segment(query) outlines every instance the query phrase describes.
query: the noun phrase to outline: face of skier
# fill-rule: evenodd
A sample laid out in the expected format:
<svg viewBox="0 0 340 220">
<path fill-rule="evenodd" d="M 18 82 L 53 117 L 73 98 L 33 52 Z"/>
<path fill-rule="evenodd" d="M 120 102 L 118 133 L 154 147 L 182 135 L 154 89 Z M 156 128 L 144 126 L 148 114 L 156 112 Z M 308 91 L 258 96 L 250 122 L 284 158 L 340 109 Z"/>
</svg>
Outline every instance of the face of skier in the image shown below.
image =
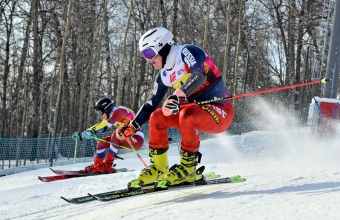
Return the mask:
<svg viewBox="0 0 340 220">
<path fill-rule="evenodd" d="M 107 113 L 103 113 L 101 116 L 102 119 L 104 120 L 108 120 L 108 118 Z"/>
<path fill-rule="evenodd" d="M 159 54 L 152 60 L 147 61 L 152 64 L 155 69 L 157 70 L 162 68 L 162 56 L 160 56 Z"/>
</svg>

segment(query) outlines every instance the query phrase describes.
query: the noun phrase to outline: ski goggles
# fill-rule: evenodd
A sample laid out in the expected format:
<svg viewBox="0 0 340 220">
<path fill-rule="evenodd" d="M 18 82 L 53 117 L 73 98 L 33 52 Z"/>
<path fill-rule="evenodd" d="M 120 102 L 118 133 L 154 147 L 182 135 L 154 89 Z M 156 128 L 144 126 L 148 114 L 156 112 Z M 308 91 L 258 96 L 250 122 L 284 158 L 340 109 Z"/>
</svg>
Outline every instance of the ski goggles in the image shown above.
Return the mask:
<svg viewBox="0 0 340 220">
<path fill-rule="evenodd" d="M 100 116 L 101 116 L 105 113 L 103 111 L 99 109 L 95 109 L 96 113 Z"/>
<path fill-rule="evenodd" d="M 158 54 L 157 50 L 156 52 L 155 49 L 152 47 L 148 47 L 150 48 L 147 48 L 142 51 L 141 52 L 142 55 L 146 60 L 150 61 L 154 59 L 155 59 Z"/>
</svg>

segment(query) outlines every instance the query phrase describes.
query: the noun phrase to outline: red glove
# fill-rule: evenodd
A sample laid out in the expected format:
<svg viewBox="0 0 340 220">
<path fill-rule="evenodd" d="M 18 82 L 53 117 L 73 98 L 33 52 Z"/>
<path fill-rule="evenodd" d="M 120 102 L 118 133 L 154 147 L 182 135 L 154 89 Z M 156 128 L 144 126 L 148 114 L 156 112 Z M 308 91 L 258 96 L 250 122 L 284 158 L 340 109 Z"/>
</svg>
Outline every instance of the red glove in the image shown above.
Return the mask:
<svg viewBox="0 0 340 220">
<path fill-rule="evenodd" d="M 123 141 L 127 140 L 127 138 L 128 138 L 134 134 L 135 134 L 135 132 L 133 128 L 129 126 L 125 125 L 123 126 L 121 126 L 116 129 L 116 135 L 117 139 Z"/>
<path fill-rule="evenodd" d="M 135 122 L 134 121 L 129 124 L 130 125 L 125 125 L 121 126 L 116 129 L 116 136 L 118 140 L 124 141 L 128 139 L 128 138 L 134 134 L 139 130 L 140 130 L 140 126 Z"/>
<path fill-rule="evenodd" d="M 175 115 L 173 114 L 178 114 L 180 109 L 180 100 L 185 99 L 186 97 L 182 90 L 178 89 L 176 89 L 173 95 L 171 95 L 167 98 L 163 104 L 162 109 L 163 114 L 166 116 Z"/>
<path fill-rule="evenodd" d="M 119 122 L 125 123 L 123 124 L 127 125 L 130 124 L 130 120 L 131 121 L 129 117 L 127 117 L 123 119 Z"/>
</svg>

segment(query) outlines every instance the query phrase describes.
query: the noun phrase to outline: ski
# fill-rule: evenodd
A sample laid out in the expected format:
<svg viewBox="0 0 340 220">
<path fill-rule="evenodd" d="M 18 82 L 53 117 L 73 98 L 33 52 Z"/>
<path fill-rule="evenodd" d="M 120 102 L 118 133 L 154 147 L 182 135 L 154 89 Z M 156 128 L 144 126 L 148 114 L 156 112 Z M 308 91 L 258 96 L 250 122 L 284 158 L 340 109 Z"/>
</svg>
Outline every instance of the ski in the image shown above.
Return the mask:
<svg viewBox="0 0 340 220">
<path fill-rule="evenodd" d="M 66 202 L 74 204 L 80 204 L 92 201 L 96 201 L 97 200 L 94 196 L 111 195 L 117 193 L 123 193 L 129 191 L 126 189 L 122 189 L 124 190 L 117 190 L 101 193 L 93 195 L 89 195 L 80 197 L 70 198 L 61 197 L 61 199 L 65 200 Z"/>
<path fill-rule="evenodd" d="M 117 194 L 127 193 L 130 191 L 126 188 L 124 189 L 117 190 L 101 193 L 92 195 L 82 196 L 84 197 L 69 198 L 61 197 L 61 198 L 69 203 L 76 204 L 80 204 L 88 202 L 97 200 L 96 196 L 97 198 L 102 197 L 111 196 Z M 203 175 L 204 176 L 203 178 L 207 180 L 210 180 L 215 179 L 220 177 L 220 175 L 213 173 L 215 172 L 211 172 Z M 197 174 L 197 178 L 202 178 L 202 174 Z"/>
<path fill-rule="evenodd" d="M 51 168 L 50 168 L 52 172 L 53 172 L 58 175 L 91 175 L 96 174 L 94 175 L 100 174 L 104 174 L 102 173 L 90 173 L 86 172 L 83 170 L 55 170 Z M 120 169 L 115 169 L 115 172 L 112 173 L 119 172 L 126 172 L 131 171 L 133 170 L 129 170 L 126 168 L 118 168 Z M 105 174 L 107 174 L 106 172 Z"/>
<path fill-rule="evenodd" d="M 81 170 L 79 171 L 74 171 L 60 170 L 56 170 L 50 169 L 58 175 L 50 176 L 38 176 L 38 179 L 42 181 L 43 182 L 51 182 L 55 181 L 81 177 L 90 176 L 101 175 L 118 173 L 123 172 L 127 172 L 132 171 L 134 170 L 129 170 L 126 168 L 119 168 L 121 169 L 116 169 L 115 172 L 111 173 L 87 173 Z"/>
<path fill-rule="evenodd" d="M 86 174 L 86 172 L 82 170 L 55 170 L 51 168 L 50 168 L 52 172 L 58 175 L 79 175 Z"/>
<path fill-rule="evenodd" d="M 103 202 L 108 201 L 125 198 L 133 196 L 146 194 L 151 193 L 163 192 L 167 192 L 184 188 L 203 186 L 215 184 L 238 183 L 246 181 L 246 179 L 241 177 L 238 174 L 237 176 L 233 176 L 229 177 L 221 178 L 206 180 L 205 179 L 199 180 L 191 184 L 184 184 L 173 186 L 169 186 L 167 189 L 161 190 L 156 189 L 154 185 L 143 187 L 141 189 L 135 190 L 132 191 L 128 190 L 118 193 L 107 194 L 101 195 L 94 195 L 88 194 L 94 197 L 96 199 Z"/>
<path fill-rule="evenodd" d="M 54 176 L 38 176 L 38 179 L 42 181 L 43 182 L 51 182 L 59 180 L 63 180 L 72 178 L 81 177 L 80 175 L 56 175 Z"/>
</svg>

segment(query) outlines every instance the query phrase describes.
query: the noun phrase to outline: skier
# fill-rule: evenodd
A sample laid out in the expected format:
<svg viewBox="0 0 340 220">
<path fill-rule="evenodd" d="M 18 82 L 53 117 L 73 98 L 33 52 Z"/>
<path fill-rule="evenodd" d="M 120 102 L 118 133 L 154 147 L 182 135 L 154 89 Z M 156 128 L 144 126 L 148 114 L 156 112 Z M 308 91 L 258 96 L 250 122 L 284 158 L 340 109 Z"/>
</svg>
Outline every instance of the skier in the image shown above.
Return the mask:
<svg viewBox="0 0 340 220">
<path fill-rule="evenodd" d="M 229 96 L 226 86 L 218 69 L 210 57 L 200 48 L 194 45 L 187 44 L 183 45 L 174 45 L 173 34 L 165 28 L 161 27 L 157 27 L 146 32 L 139 40 L 139 49 L 144 58 L 156 68 L 160 70 L 155 80 L 153 90 L 151 95 L 141 108 L 136 116 L 129 125 L 117 128 L 116 133 L 118 139 L 124 140 L 139 131 L 142 125 L 149 120 L 150 128 L 150 140 L 149 144 L 151 161 L 152 163 L 147 169 L 143 169 L 135 180 L 130 181 L 127 186 L 131 189 L 137 189 L 144 185 L 150 184 L 156 181 L 159 187 L 162 182 L 165 189 L 167 185 L 175 185 L 187 182 L 195 182 L 195 176 L 189 174 L 194 174 L 201 155 L 198 151 L 200 144 L 199 132 L 205 132 L 215 134 L 226 131 L 232 122 L 234 113 L 233 105 L 231 100 L 222 100 L 203 105 L 186 105 L 186 101 L 190 103 Z M 168 159 L 168 147 L 167 130 L 170 126 L 181 131 L 182 137 L 180 155 L 180 165 L 174 165 L 169 170 Z M 169 87 L 175 89 L 174 93 L 165 99 L 161 108 L 158 108 Z"/>
<path fill-rule="evenodd" d="M 135 117 L 135 113 L 130 109 L 126 107 L 122 106 L 114 106 L 114 102 L 108 98 L 102 98 L 96 102 L 95 106 L 95 110 L 97 114 L 101 116 L 102 121 L 82 132 L 73 134 L 72 137 L 74 140 L 78 140 L 89 139 L 96 134 L 100 132 L 104 132 L 113 125 L 116 128 L 120 126 L 125 124 L 129 124 L 131 120 Z M 84 168 L 84 172 L 104 172 L 109 173 L 114 172 L 113 164 L 114 158 L 118 151 L 121 145 L 122 146 L 130 148 L 130 144 L 126 141 L 117 140 L 115 133 L 114 132 L 111 136 L 107 136 L 102 139 L 105 141 L 98 141 L 96 148 L 96 153 L 93 164 Z M 130 136 L 132 142 L 135 150 L 139 150 L 142 146 L 144 142 L 144 134 L 141 129 Z"/>
</svg>

